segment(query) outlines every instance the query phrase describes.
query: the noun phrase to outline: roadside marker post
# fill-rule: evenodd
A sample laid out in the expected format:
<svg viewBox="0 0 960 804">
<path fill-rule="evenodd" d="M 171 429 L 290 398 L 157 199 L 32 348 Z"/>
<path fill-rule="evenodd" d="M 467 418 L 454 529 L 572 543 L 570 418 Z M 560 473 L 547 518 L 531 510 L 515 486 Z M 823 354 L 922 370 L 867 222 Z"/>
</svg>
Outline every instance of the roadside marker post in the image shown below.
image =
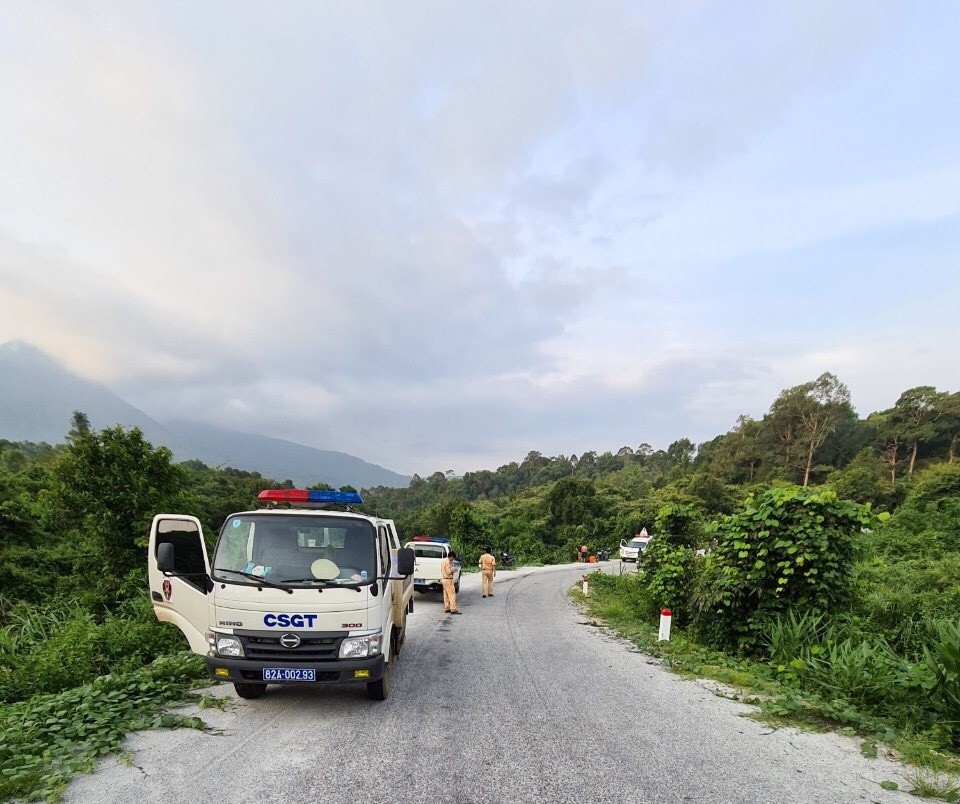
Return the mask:
<svg viewBox="0 0 960 804">
<path fill-rule="evenodd" d="M 589 596 L 589 584 L 588 577 L 584 575 L 582 583 L 582 589 L 584 596 Z"/>
<path fill-rule="evenodd" d="M 670 609 L 664 608 L 661 612 L 658 641 L 669 641 L 670 635 L 672 616 Z"/>
</svg>

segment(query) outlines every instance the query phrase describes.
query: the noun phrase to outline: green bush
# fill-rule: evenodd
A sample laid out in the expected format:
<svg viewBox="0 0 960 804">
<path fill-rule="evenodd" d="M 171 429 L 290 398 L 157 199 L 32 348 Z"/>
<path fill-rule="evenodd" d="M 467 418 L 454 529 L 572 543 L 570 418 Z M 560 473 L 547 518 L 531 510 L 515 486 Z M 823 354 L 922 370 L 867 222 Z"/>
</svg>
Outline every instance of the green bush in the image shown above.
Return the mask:
<svg viewBox="0 0 960 804">
<path fill-rule="evenodd" d="M 952 737 L 955 745 L 960 744 L 960 620 L 944 621 L 939 624 L 937 641 L 925 651 L 925 665 L 933 677 L 933 683 L 930 689 L 931 700 L 950 728 Z"/>
<path fill-rule="evenodd" d="M 125 603 L 118 614 L 109 614 L 99 623 L 91 612 L 75 601 L 68 601 L 42 608 L 20 604 L 9 613 L 7 623 L 0 632 L 0 699 L 9 702 L 23 699 L 37 693 L 54 693 L 91 681 L 99 675 L 141 667 L 160 656 L 182 650 L 183 640 L 179 631 L 156 621 L 148 598 L 144 594 Z"/>
<path fill-rule="evenodd" d="M 928 555 L 932 552 L 960 552 L 960 463 L 937 465 L 915 476 L 914 482 L 902 504 L 886 523 L 878 530 L 878 551 L 896 560 Z"/>
<path fill-rule="evenodd" d="M 960 553 L 941 553 L 931 550 L 931 555 L 897 559 L 890 555 L 876 555 L 858 564 L 854 571 L 854 598 L 851 609 L 876 633 L 882 633 L 896 650 L 912 660 L 922 661 L 925 646 L 938 638 L 938 621 L 954 616 L 960 609 Z"/>
<path fill-rule="evenodd" d="M 690 601 L 698 567 L 695 550 L 658 535 L 651 540 L 638 561 L 638 572 L 639 584 L 646 589 L 645 595 L 648 601 L 645 617 L 650 620 L 664 608 L 670 609 L 677 627 L 682 627 L 689 623 L 691 612 Z"/>
<path fill-rule="evenodd" d="M 764 639 L 770 663 L 781 681 L 801 690 L 812 699 L 820 702 L 821 712 L 842 722 L 853 723 L 868 716 L 895 720 L 901 727 L 921 731 L 936 724 L 941 716 L 928 695 L 935 678 L 925 666 L 913 663 L 898 654 L 883 637 L 865 630 L 852 618 L 816 613 L 791 611 L 770 621 Z"/>
<path fill-rule="evenodd" d="M 792 609 L 816 611 L 839 610 L 848 597 L 855 536 L 873 520 L 868 507 L 838 499 L 832 490 L 795 487 L 772 488 L 749 500 L 742 513 L 727 517 L 712 526 L 715 548 L 704 568 L 704 581 L 696 586 L 695 624 L 701 634 L 710 633 L 726 640 L 717 647 L 729 647 L 748 652 L 757 651 L 766 623 Z"/>
<path fill-rule="evenodd" d="M 785 668 L 798 658 L 802 659 L 819 652 L 828 624 L 827 615 L 823 613 L 799 612 L 791 610 L 784 615 L 774 618 L 769 624 L 765 633 L 766 652 L 771 664 Z"/>
<path fill-rule="evenodd" d="M 18 798 L 56 802 L 73 773 L 90 771 L 98 759 L 119 749 L 124 736 L 131 731 L 160 727 L 204 728 L 203 722 L 197 717 L 167 714 L 169 708 L 190 698 L 189 688 L 192 682 L 205 676 L 201 658 L 183 651 L 130 673 L 111 674 L 53 695 L 38 694 L 23 702 L 0 708 L 0 801 Z"/>
</svg>

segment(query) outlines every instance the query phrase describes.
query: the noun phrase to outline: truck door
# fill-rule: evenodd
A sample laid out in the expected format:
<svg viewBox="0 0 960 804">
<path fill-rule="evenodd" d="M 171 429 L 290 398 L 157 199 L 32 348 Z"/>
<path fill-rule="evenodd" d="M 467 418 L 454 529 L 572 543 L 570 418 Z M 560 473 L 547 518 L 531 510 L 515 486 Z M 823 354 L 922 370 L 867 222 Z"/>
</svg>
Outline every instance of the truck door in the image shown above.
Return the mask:
<svg viewBox="0 0 960 804">
<path fill-rule="evenodd" d="M 383 578 L 380 621 L 383 631 L 384 639 L 390 639 L 390 651 L 387 658 L 391 659 L 395 646 L 393 640 L 394 611 L 393 606 L 395 588 L 393 582 L 388 579 L 391 573 L 391 556 L 387 530 L 382 524 L 377 527 L 377 536 L 376 543 L 377 547 L 378 575 Z"/>
<path fill-rule="evenodd" d="M 161 514 L 154 517 L 151 527 L 148 550 L 148 574 L 152 605 L 158 620 L 175 624 L 185 635 L 193 652 L 205 655 L 208 650 L 206 634 L 209 629 L 209 604 L 208 593 L 209 565 L 200 522 L 195 517 L 171 514 Z M 174 551 L 174 573 L 167 575 L 157 567 L 158 546 L 170 543 Z"/>
<path fill-rule="evenodd" d="M 396 594 L 398 599 L 395 605 L 399 605 L 404 610 L 408 610 L 413 592 L 413 573 L 402 578 L 402 580 L 390 581 L 396 585 Z M 397 564 L 398 554 L 401 544 L 393 520 L 385 520 L 389 539 L 391 559 L 393 564 L 392 575 L 397 576 Z"/>
</svg>

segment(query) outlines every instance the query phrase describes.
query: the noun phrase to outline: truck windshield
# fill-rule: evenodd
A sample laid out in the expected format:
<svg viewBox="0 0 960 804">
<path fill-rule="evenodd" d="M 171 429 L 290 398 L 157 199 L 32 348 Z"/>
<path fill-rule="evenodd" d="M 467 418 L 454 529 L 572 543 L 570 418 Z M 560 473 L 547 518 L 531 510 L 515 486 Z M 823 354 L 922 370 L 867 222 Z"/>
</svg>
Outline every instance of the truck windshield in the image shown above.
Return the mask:
<svg viewBox="0 0 960 804">
<path fill-rule="evenodd" d="M 214 557 L 212 575 L 217 580 L 235 583 L 255 583 L 257 578 L 263 578 L 275 584 L 310 585 L 316 581 L 349 584 L 371 581 L 377 577 L 374 529 L 369 522 L 351 518 L 307 516 L 295 513 L 283 514 L 250 514 L 229 517 L 221 530 Z"/>
</svg>

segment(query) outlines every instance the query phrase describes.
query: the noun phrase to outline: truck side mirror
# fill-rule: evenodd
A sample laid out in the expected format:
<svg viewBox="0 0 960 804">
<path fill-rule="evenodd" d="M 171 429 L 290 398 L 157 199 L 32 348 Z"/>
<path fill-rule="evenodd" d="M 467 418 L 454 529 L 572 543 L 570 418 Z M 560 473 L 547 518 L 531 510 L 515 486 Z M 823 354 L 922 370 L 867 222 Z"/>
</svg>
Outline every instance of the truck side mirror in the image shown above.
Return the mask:
<svg viewBox="0 0 960 804">
<path fill-rule="evenodd" d="M 157 567 L 161 572 L 168 573 L 173 573 L 175 570 L 174 555 L 174 547 L 172 543 L 168 542 L 164 542 L 157 545 Z"/>
<path fill-rule="evenodd" d="M 397 558 L 397 573 L 402 576 L 408 576 L 414 573 L 414 569 L 415 557 L 414 550 L 410 548 L 399 548 Z"/>
</svg>

